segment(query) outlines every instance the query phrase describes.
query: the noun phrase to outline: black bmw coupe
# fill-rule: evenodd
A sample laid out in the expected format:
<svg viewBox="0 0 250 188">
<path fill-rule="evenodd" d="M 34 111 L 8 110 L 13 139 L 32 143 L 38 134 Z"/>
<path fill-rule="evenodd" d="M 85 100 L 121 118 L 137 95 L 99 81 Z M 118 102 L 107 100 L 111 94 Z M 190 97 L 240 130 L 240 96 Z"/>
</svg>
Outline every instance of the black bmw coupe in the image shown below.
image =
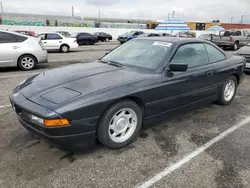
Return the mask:
<svg viewBox="0 0 250 188">
<path fill-rule="evenodd" d="M 10 97 L 11 103 L 21 124 L 30 131 L 46 139 L 50 142 L 65 149 L 77 149 L 94 144 L 97 139 L 104 145 L 113 149 L 123 148 L 135 140 L 143 125 L 160 117 L 165 117 L 171 112 L 175 111 L 202 103 L 209 103 L 215 101 L 223 105 L 229 105 L 234 98 L 238 86 L 244 77 L 245 58 L 239 56 L 229 57 L 220 49 L 208 41 L 193 39 L 162 37 L 151 37 L 134 39 L 112 51 L 100 59 L 91 63 L 77 64 L 45 71 L 29 78 L 16 86 Z"/>
</svg>

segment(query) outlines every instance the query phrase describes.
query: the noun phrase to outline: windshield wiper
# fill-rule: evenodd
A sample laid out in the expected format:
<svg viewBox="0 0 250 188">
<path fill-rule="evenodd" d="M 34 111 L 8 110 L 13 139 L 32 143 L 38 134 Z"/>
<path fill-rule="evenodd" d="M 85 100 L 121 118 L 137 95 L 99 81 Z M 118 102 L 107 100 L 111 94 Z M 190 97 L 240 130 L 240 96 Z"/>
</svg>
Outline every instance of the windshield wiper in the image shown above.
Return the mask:
<svg viewBox="0 0 250 188">
<path fill-rule="evenodd" d="M 123 63 L 122 65 L 121 63 L 109 60 L 105 60 L 99 59 L 100 62 L 103 63 L 110 65 L 116 66 L 119 67 L 123 67 Z"/>
<path fill-rule="evenodd" d="M 103 59 L 97 59 L 102 63 L 108 64 L 110 62 L 106 61 L 102 60 Z"/>
<path fill-rule="evenodd" d="M 123 63 L 122 65 L 121 63 L 109 60 L 109 63 L 107 64 L 112 65 L 119 67 L 123 67 Z"/>
</svg>

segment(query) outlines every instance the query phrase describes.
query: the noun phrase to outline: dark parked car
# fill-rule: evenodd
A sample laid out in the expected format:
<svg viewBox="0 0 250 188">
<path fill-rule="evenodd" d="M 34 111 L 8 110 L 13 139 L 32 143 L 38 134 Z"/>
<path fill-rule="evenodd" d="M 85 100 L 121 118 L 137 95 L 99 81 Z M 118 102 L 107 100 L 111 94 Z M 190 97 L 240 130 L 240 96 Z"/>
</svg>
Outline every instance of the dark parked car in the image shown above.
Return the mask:
<svg viewBox="0 0 250 188">
<path fill-rule="evenodd" d="M 245 72 L 250 73 L 250 44 L 246 44 L 248 45 L 244 46 L 238 50 L 236 51 L 234 55 L 241 56 L 245 57 L 246 61 L 246 63 Z"/>
<path fill-rule="evenodd" d="M 134 39 L 120 46 L 95 62 L 83 64 L 76 64 L 46 71 L 31 77 L 16 86 L 10 98 L 11 103 L 21 124 L 30 131 L 61 147 L 71 150 L 94 144 L 96 139 L 106 146 L 113 149 L 123 148 L 135 140 L 144 124 L 155 122 L 158 118 L 167 117 L 171 112 L 196 106 L 216 101 L 222 105 L 229 105 L 235 97 L 237 86 L 243 81 L 245 63 L 245 59 L 239 56 L 229 57 L 219 48 L 210 42 L 202 40 L 166 37 L 151 37 Z"/>
<path fill-rule="evenodd" d="M 112 40 L 112 36 L 109 34 L 102 32 L 97 32 L 93 34 L 93 35 L 97 37 L 98 41 L 100 41 L 105 42 L 103 41 L 110 42 L 108 41 Z"/>
<path fill-rule="evenodd" d="M 65 31 L 56 31 L 56 33 L 60 33 L 62 35 L 66 37 L 70 37 L 71 36 L 69 32 Z"/>
<path fill-rule="evenodd" d="M 70 36 L 73 37 L 77 39 L 78 46 L 79 45 L 92 45 L 98 42 L 97 36 L 96 38 L 94 35 L 93 35 L 89 33 L 75 33 Z"/>
<path fill-rule="evenodd" d="M 144 34 L 144 32 L 140 31 L 131 31 L 129 32 L 128 32 L 117 37 L 119 38 L 117 40 L 122 44 L 132 39 L 136 38 L 142 34 Z"/>
<path fill-rule="evenodd" d="M 153 33 L 145 33 L 138 36 L 139 37 L 157 37 L 161 36 L 161 34 Z"/>
</svg>

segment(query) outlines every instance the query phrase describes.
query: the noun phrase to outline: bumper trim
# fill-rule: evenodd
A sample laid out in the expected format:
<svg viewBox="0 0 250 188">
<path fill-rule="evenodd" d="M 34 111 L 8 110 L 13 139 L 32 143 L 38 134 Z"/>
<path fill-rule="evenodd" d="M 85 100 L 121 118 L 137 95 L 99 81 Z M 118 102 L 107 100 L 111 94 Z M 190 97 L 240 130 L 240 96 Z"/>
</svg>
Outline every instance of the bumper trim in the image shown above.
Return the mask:
<svg viewBox="0 0 250 188">
<path fill-rule="evenodd" d="M 96 136 L 96 132 L 95 131 L 83 133 L 75 134 L 71 135 L 55 136 L 46 134 L 46 133 L 36 129 L 33 126 L 26 122 L 18 115 L 18 119 L 24 128 L 36 135 L 43 138 L 53 145 L 64 150 L 75 151 L 84 150 L 82 149 L 91 148 L 95 145 Z"/>
</svg>

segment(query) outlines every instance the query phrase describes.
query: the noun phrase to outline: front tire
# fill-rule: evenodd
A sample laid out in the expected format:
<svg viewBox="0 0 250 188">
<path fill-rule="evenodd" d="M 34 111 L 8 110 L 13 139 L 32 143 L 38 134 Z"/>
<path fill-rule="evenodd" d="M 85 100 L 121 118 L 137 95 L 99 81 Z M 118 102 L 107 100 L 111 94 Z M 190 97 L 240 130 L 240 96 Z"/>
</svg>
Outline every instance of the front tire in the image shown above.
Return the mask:
<svg viewBox="0 0 250 188">
<path fill-rule="evenodd" d="M 232 102 L 236 94 L 237 88 L 237 81 L 235 76 L 232 76 L 228 78 L 224 84 L 219 94 L 218 104 L 227 106 L 228 105 Z"/>
<path fill-rule="evenodd" d="M 109 38 L 107 38 L 106 37 L 105 42 L 109 42 Z"/>
<path fill-rule="evenodd" d="M 120 102 L 116 103 L 108 108 L 102 117 L 98 126 L 97 135 L 98 138 L 101 143 L 107 147 L 113 149 L 120 149 L 125 147 L 130 144 L 135 140 L 138 135 L 142 125 L 142 112 L 140 108 L 137 104 L 132 101 L 128 100 L 125 100 Z"/>
<path fill-rule="evenodd" d="M 35 57 L 31 55 L 25 55 L 21 56 L 18 60 L 18 67 L 21 69 L 26 71 L 35 69 L 36 65 L 37 65 L 37 61 Z"/>
</svg>

